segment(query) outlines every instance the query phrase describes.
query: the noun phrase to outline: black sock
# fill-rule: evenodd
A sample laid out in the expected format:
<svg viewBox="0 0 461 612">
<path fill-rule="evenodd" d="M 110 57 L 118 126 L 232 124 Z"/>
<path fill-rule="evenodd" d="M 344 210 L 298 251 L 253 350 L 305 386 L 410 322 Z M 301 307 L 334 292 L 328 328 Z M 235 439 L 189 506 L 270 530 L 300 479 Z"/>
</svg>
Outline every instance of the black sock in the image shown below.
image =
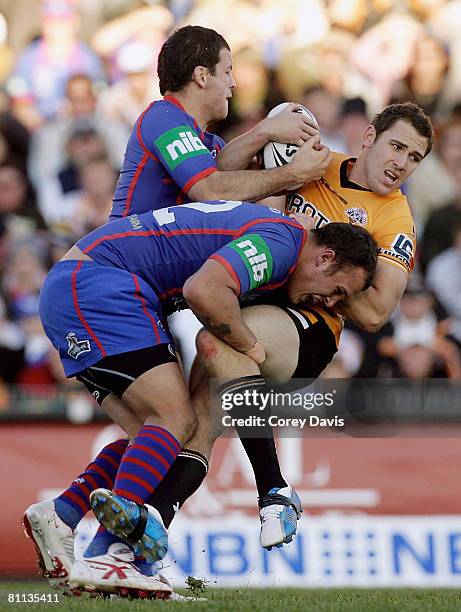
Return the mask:
<svg viewBox="0 0 461 612">
<path fill-rule="evenodd" d="M 199 487 L 203 481 L 208 471 L 208 461 L 204 456 L 194 450 L 183 449 L 177 456 L 166 475 L 160 483 L 147 503 L 155 507 L 159 511 L 166 529 L 170 525 L 177 511 L 181 508 L 184 503 Z"/>
<path fill-rule="evenodd" d="M 254 427 L 248 426 L 236 426 L 235 428 L 253 468 L 259 497 L 266 495 L 273 488 L 281 488 L 288 485 L 282 476 L 277 454 L 272 428 L 267 422 L 270 415 L 269 405 L 264 411 L 259 411 L 257 403 L 252 401 L 250 405 L 239 406 L 235 404 L 231 410 L 230 415 L 237 418 L 244 418 L 252 415 L 266 419 L 267 425 Z M 220 386 L 219 395 L 221 400 L 226 393 L 226 400 L 232 403 L 232 396 L 248 392 L 254 398 L 265 390 L 265 382 L 262 376 L 255 375 L 232 380 Z M 248 437 L 253 435 L 259 437 Z"/>
</svg>

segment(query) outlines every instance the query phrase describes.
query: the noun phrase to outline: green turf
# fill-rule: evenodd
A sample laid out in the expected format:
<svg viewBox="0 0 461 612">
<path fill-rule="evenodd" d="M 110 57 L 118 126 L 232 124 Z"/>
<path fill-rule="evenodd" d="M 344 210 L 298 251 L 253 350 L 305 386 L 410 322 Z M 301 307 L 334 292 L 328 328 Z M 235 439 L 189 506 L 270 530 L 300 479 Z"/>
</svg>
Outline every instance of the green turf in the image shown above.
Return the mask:
<svg viewBox="0 0 461 612">
<path fill-rule="evenodd" d="M 147 601 L 119 599 L 109 601 L 98 598 L 91 599 L 86 595 L 79 598 L 65 598 L 60 595 L 60 603 L 8 603 L 8 593 L 55 593 L 43 583 L 31 582 L 12 583 L 0 582 L 0 610 L 30 610 L 34 612 L 56 611 L 95 612 L 134 612 L 152 610 L 161 610 L 214 611 L 248 611 L 321 612 L 388 612 L 459 612 L 461 608 L 461 590 L 395 589 L 318 589 L 314 590 L 306 589 L 207 589 L 206 595 L 209 601 L 203 603 Z M 188 594 L 186 590 L 181 590 L 181 594 Z"/>
</svg>

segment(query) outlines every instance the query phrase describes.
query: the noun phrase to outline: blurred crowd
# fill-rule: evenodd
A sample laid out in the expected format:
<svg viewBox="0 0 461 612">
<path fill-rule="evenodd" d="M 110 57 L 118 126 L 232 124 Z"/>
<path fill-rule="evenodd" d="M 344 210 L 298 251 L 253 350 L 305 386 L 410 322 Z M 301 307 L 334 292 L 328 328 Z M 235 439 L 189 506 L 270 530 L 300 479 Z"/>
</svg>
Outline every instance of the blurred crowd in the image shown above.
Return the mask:
<svg viewBox="0 0 461 612">
<path fill-rule="evenodd" d="M 149 102 L 159 96 L 155 61 L 162 42 L 174 28 L 188 23 L 212 27 L 224 35 L 232 48 L 237 85 L 228 119 L 214 129 L 227 140 L 254 126 L 275 104 L 289 99 L 308 105 L 319 121 L 323 141 L 334 150 L 354 155 L 360 150 L 362 133 L 373 114 L 392 101 L 415 100 L 431 115 L 436 129 L 436 148 L 404 187 L 417 224 L 418 245 L 417 266 L 394 319 L 377 334 L 367 334 L 349 325 L 336 358 L 324 374 L 331 377 L 461 377 L 461 206 L 461 0 L 225 0 L 181 0 L 136 2 L 132 0 L 0 0 L 0 408 L 8 403 L 6 384 L 31 385 L 64 381 L 61 366 L 44 335 L 38 315 L 38 293 L 48 269 L 81 236 L 106 221 L 128 136 L 135 120 Z"/>
</svg>

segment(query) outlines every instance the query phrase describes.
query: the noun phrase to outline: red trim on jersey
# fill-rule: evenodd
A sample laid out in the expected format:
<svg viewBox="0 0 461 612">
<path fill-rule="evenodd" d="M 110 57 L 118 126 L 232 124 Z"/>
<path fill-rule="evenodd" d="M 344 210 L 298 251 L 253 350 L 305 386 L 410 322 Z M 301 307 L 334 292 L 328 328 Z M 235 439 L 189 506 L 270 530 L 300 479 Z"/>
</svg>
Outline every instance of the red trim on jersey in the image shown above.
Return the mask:
<svg viewBox="0 0 461 612">
<path fill-rule="evenodd" d="M 178 294 L 182 293 L 182 288 L 175 288 L 168 290 L 163 293 L 158 295 L 159 300 L 165 300 L 172 295 Z"/>
<path fill-rule="evenodd" d="M 219 170 L 218 169 L 218 168 L 214 166 L 215 167 L 209 167 L 197 174 L 193 177 L 185 184 L 183 188 L 183 192 L 188 193 L 192 186 L 207 176 Z"/>
<path fill-rule="evenodd" d="M 135 173 L 130 183 L 126 200 L 124 210 L 121 217 L 126 217 L 129 213 L 133 196 L 134 190 L 142 172 L 148 160 L 148 157 L 145 153 L 140 163 L 136 169 Z"/>
<path fill-rule="evenodd" d="M 141 301 L 142 307 L 145 314 L 149 319 L 152 325 L 156 339 L 157 343 L 161 344 L 161 340 L 156 321 L 154 317 L 148 312 L 145 298 L 141 295 L 139 282 L 135 274 L 133 272 L 132 275 L 136 289 L 135 293 L 135 297 Z"/>
<path fill-rule="evenodd" d="M 215 260 L 223 266 L 236 283 L 238 288 L 238 295 L 242 294 L 241 293 L 241 285 L 240 280 L 237 274 L 232 266 L 226 259 L 221 256 L 217 254 L 213 254 L 208 258 Z"/>
<path fill-rule="evenodd" d="M 185 194 L 182 193 L 184 192 L 181 192 L 177 195 L 176 200 L 176 205 L 180 205 L 184 203 L 185 199 Z"/>
<path fill-rule="evenodd" d="M 285 217 L 279 218 L 263 218 L 255 219 L 249 222 L 241 228 L 236 235 L 236 237 L 240 237 L 251 227 L 257 224 L 266 222 L 273 223 L 283 223 L 303 230 L 304 228 L 297 222 L 295 220 L 289 219 Z"/>
<path fill-rule="evenodd" d="M 83 265 L 83 261 L 79 261 L 75 269 L 72 274 L 71 279 L 72 292 L 74 305 L 77 314 L 79 319 L 98 347 L 101 353 L 102 358 L 106 356 L 106 352 L 104 348 L 95 334 L 83 316 L 78 303 L 76 275 Z"/>
<path fill-rule="evenodd" d="M 136 129 L 136 134 L 140 145 L 143 150 L 145 155 L 146 155 L 155 161 L 159 161 L 157 157 L 148 149 L 143 140 L 141 132 L 141 126 L 143 119 L 145 115 L 152 107 L 155 103 L 155 100 L 146 108 L 140 116 L 137 122 Z"/>
<path fill-rule="evenodd" d="M 181 110 L 187 114 L 189 114 L 187 112 L 178 99 L 173 96 L 168 95 L 163 97 L 164 100 L 167 101 L 176 106 Z"/>
<path fill-rule="evenodd" d="M 123 232 L 107 236 L 103 236 L 99 238 L 83 250 L 84 253 L 87 253 L 104 241 L 128 237 L 146 237 L 155 235 L 169 237 L 179 235 L 195 235 L 193 234 L 202 235 L 200 234 L 208 235 L 213 234 L 235 236 L 236 234 L 236 230 L 219 229 L 203 229 L 198 228 L 194 229 L 165 231 L 160 230 L 132 231 Z"/>
<path fill-rule="evenodd" d="M 205 137 L 205 133 L 198 124 L 197 120 L 194 118 L 193 117 L 193 122 L 194 126 L 200 133 L 200 137 L 202 141 Z"/>
</svg>

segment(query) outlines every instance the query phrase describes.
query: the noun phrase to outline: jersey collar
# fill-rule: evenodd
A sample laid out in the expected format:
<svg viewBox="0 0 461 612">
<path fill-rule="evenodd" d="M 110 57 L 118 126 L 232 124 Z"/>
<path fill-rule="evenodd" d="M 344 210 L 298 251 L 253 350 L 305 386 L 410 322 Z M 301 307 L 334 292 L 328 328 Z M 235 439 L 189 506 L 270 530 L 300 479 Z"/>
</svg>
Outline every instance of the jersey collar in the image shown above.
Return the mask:
<svg viewBox="0 0 461 612">
<path fill-rule="evenodd" d="M 166 95 L 163 99 L 166 101 L 167 101 L 178 107 L 178 108 L 184 112 L 187 112 L 177 98 L 173 97 L 175 96 Z"/>
<path fill-rule="evenodd" d="M 340 183 L 341 187 L 346 188 L 358 190 L 367 192 L 371 192 L 370 190 L 363 187 L 351 181 L 348 177 L 348 173 L 347 172 L 349 163 L 355 163 L 356 158 L 349 158 L 342 161 L 340 168 Z"/>
</svg>

